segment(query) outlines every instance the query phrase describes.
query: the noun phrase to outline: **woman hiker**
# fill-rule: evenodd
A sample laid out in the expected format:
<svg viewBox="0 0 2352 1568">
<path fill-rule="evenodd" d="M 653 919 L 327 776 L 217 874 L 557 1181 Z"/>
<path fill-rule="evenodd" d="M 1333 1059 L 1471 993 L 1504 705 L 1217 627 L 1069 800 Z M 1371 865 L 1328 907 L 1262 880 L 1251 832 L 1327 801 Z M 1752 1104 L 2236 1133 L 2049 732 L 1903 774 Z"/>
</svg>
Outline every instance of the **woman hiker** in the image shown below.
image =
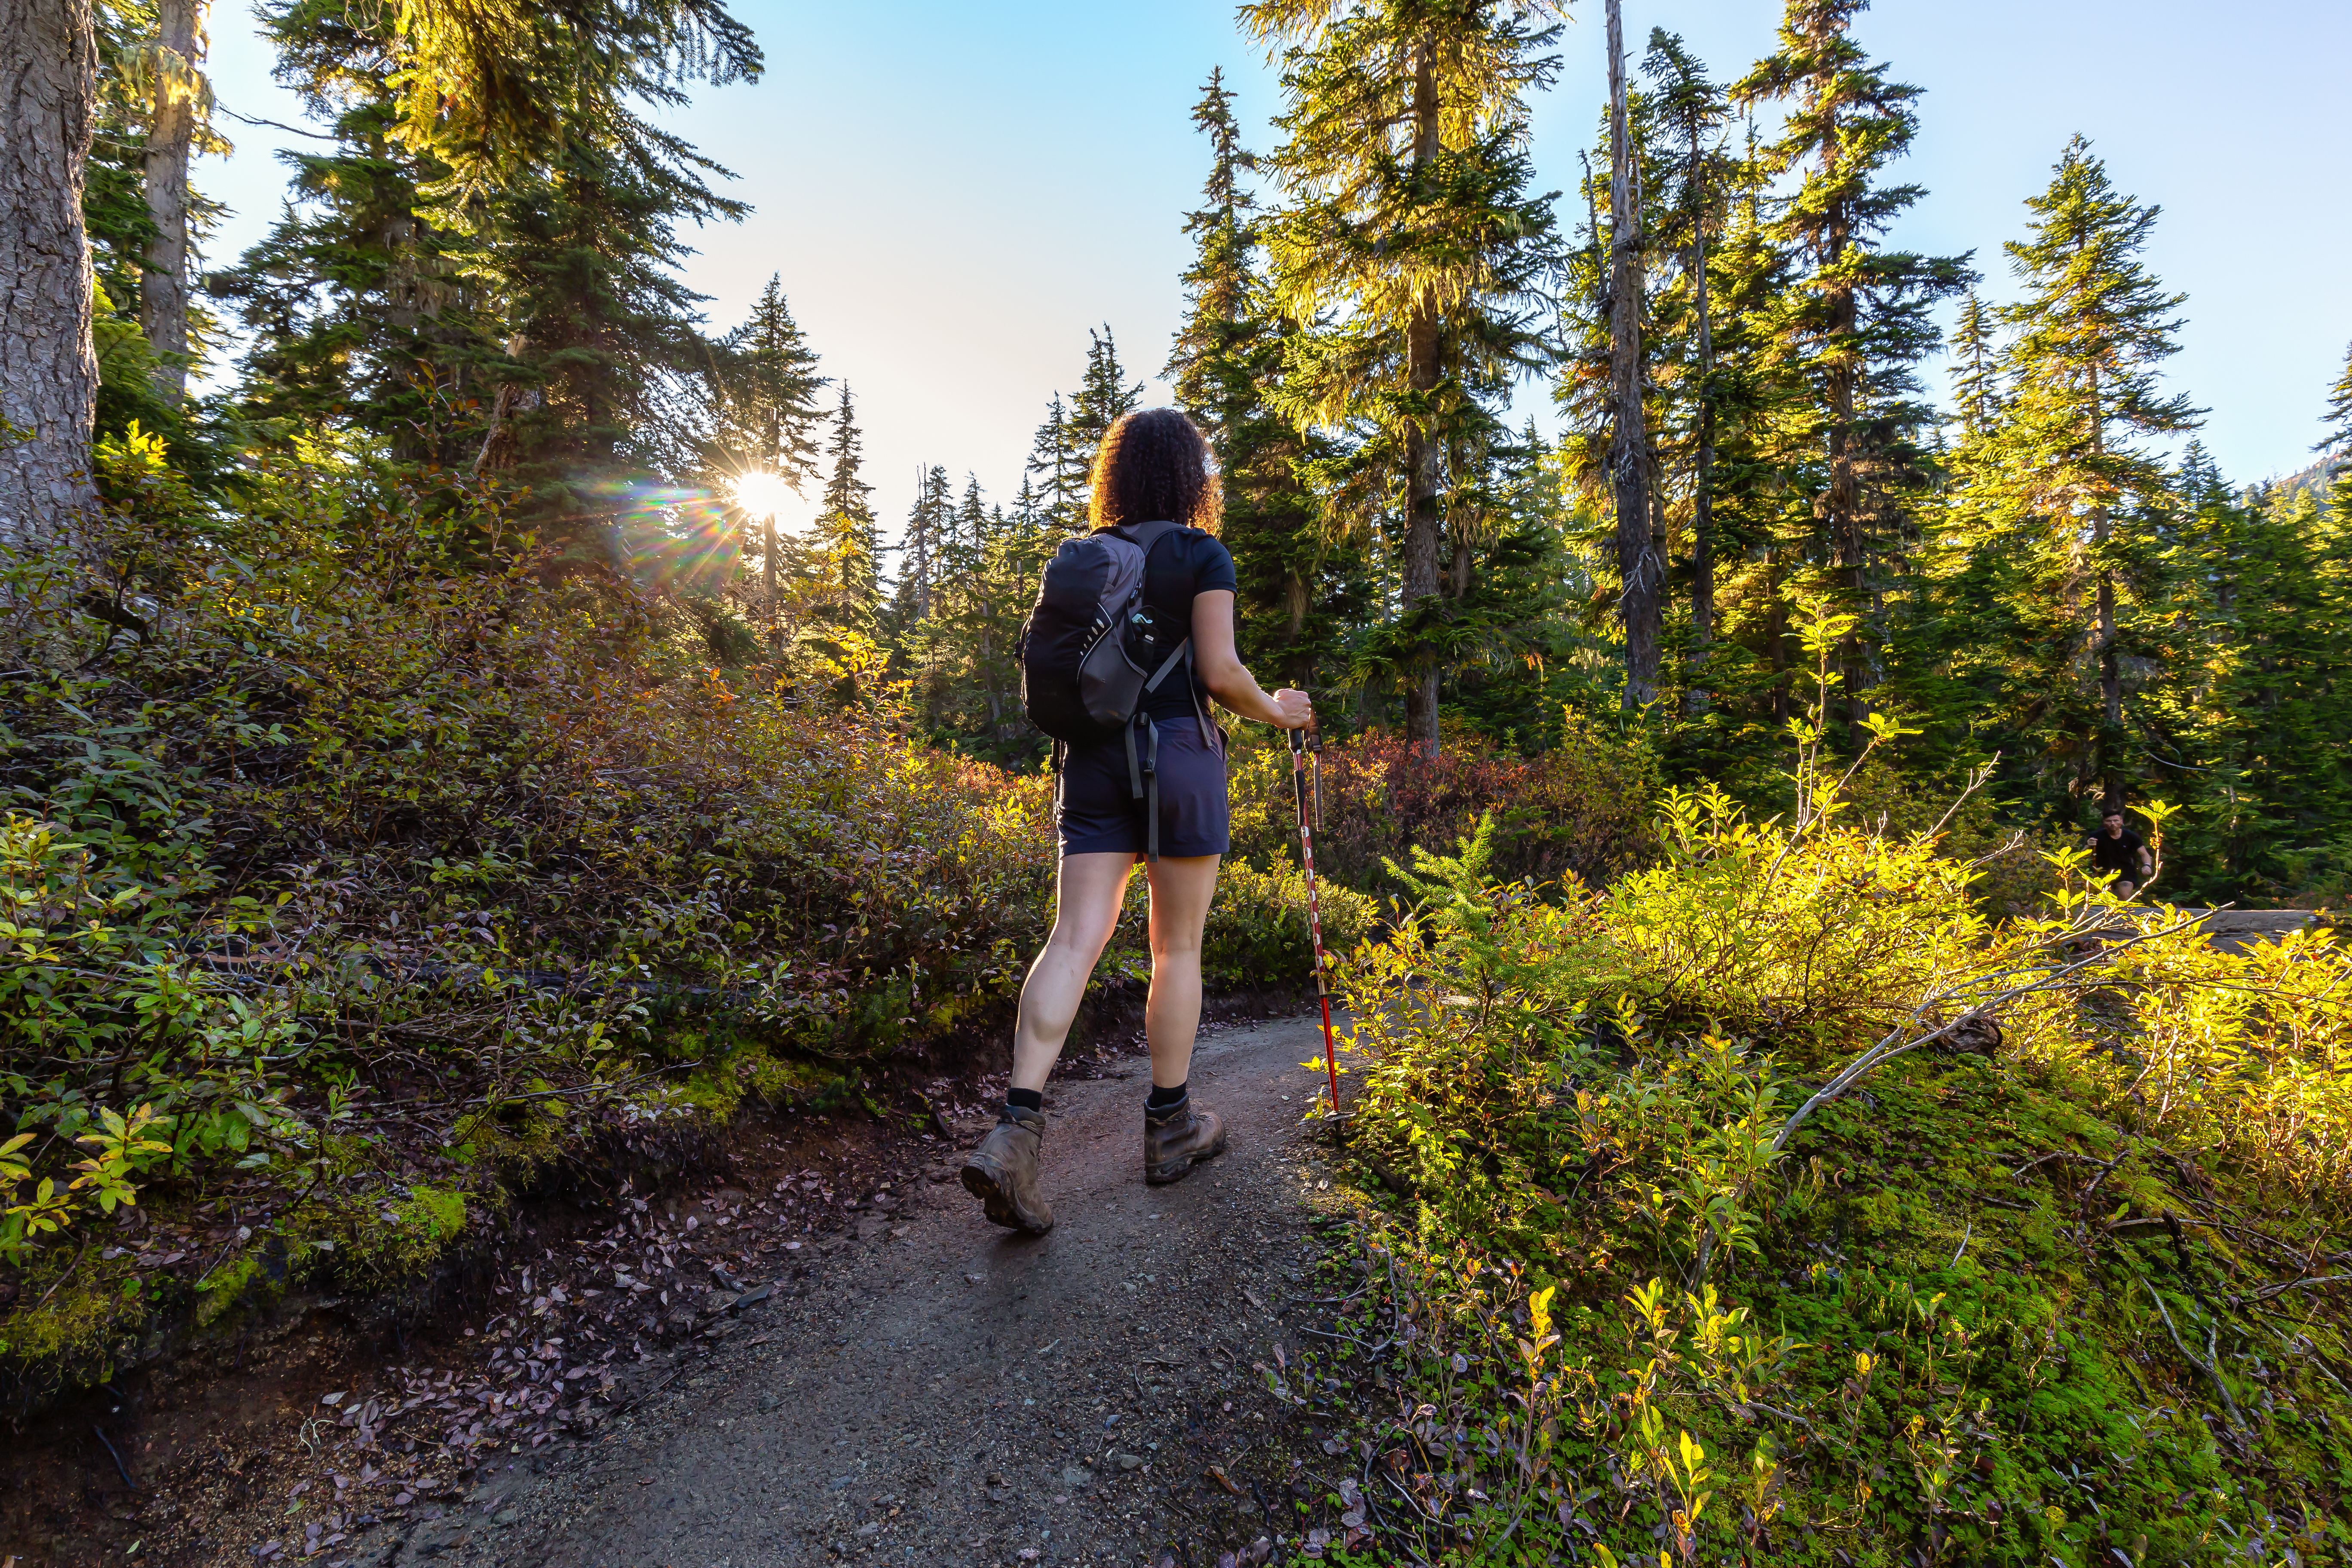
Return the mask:
<svg viewBox="0 0 2352 1568">
<path fill-rule="evenodd" d="M 1169 520 L 1180 525 L 1152 539 L 1144 559 L 1142 602 L 1157 626 L 1190 632 L 1192 658 L 1142 700 L 1157 740 L 1158 856 L 1146 863 L 1152 971 L 1145 1017 L 1153 1085 L 1145 1104 L 1144 1169 L 1147 1183 L 1172 1183 L 1226 1147 L 1221 1119 L 1189 1101 L 1187 1080 L 1201 1005 L 1201 943 L 1223 854 L 1229 848 L 1229 806 L 1222 733 L 1206 719 L 1206 697 L 1242 717 L 1292 730 L 1310 723 L 1308 697 L 1290 689 L 1267 695 L 1238 659 L 1234 643 L 1235 567 L 1216 532 L 1223 503 L 1205 440 L 1189 417 L 1171 408 L 1129 412 L 1108 432 L 1091 471 L 1090 521 L 1096 531 Z M 1054 1215 L 1040 1188 L 1044 1088 L 1074 1020 L 1090 973 L 1115 928 L 1130 875 L 1150 844 L 1145 802 L 1134 800 L 1127 743 L 1118 736 L 1072 746 L 1062 766 L 1058 808 L 1059 856 L 1055 924 L 1021 991 L 1009 1090 L 997 1124 L 965 1163 L 961 1177 L 992 1222 L 1035 1234 L 1051 1228 Z"/>
</svg>

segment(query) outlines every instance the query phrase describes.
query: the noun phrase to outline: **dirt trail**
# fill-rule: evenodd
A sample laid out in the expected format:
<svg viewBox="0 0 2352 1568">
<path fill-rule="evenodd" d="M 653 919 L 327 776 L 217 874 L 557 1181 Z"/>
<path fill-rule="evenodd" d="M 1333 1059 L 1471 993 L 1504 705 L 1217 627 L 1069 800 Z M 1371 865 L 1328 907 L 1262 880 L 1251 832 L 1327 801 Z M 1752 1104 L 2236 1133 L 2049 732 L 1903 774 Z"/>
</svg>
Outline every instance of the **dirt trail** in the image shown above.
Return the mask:
<svg viewBox="0 0 2352 1568">
<path fill-rule="evenodd" d="M 1167 1547 L 1196 1563 L 1281 1530 L 1284 1417 L 1252 1366 L 1268 1360 L 1315 1250 L 1306 1227 L 1331 1195 L 1320 1190 L 1301 1118 L 1314 1084 L 1298 1064 L 1320 1047 L 1312 1019 L 1264 1024 L 1202 1040 L 1191 1078 L 1195 1097 L 1228 1118 L 1232 1150 L 1178 1184 L 1150 1189 L 1140 1179 L 1142 1062 L 1126 1078 L 1055 1084 L 1048 1099 L 1047 1191 L 1058 1225 L 1045 1238 L 1024 1238 L 988 1225 L 942 1163 L 929 1172 L 906 1235 L 835 1260 L 804 1300 L 754 1310 L 741 1328 L 585 1447 L 488 1474 L 465 1502 L 370 1555 L 381 1564 L 664 1565 L 667 1568 L 777 1568 L 848 1561 L 927 1564 L 1157 1561 Z"/>
</svg>

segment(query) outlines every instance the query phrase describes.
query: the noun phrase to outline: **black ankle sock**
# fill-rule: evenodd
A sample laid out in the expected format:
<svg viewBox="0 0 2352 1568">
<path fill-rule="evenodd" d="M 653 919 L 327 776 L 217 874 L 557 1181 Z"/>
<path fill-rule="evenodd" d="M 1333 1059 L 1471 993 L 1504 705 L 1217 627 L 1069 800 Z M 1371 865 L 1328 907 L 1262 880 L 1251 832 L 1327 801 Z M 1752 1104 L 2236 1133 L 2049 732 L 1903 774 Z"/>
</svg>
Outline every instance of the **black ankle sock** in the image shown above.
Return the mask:
<svg viewBox="0 0 2352 1568">
<path fill-rule="evenodd" d="M 1188 1083 L 1171 1087 L 1153 1085 L 1147 1099 L 1146 1110 L 1159 1110 L 1181 1103 L 1187 1098 L 1188 1087 Z"/>
<path fill-rule="evenodd" d="M 1043 1097 L 1042 1091 L 1018 1089 L 1009 1089 L 1006 1095 L 1006 1102 L 1011 1106 L 1042 1112 Z"/>
</svg>

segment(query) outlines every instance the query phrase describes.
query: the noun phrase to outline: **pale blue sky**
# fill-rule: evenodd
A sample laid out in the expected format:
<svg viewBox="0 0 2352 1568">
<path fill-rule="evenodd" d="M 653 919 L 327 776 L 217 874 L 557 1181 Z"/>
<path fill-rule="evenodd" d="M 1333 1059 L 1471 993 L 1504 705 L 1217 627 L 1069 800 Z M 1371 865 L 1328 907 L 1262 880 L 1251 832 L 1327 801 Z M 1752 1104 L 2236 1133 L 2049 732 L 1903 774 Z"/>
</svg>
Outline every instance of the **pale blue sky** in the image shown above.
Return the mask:
<svg viewBox="0 0 2352 1568">
<path fill-rule="evenodd" d="M 1181 213 L 1196 201 L 1205 151 L 1186 118 L 1213 64 L 1224 66 L 1253 146 L 1267 147 L 1277 76 L 1235 30 L 1233 6 L 1206 0 L 811 5 L 793 0 L 737 0 L 770 61 L 761 84 L 705 90 L 670 123 L 740 176 L 730 188 L 757 209 L 744 223 L 703 230 L 688 274 L 719 326 L 732 322 L 773 271 L 829 373 L 854 384 L 882 517 L 893 528 L 909 502 L 917 464 L 976 471 L 992 497 L 1008 495 L 1050 393 L 1076 384 L 1091 324 L 1109 322 L 1130 365 L 1156 374 L 1181 312 Z M 1855 29 L 1864 46 L 1925 92 L 1920 136 L 1901 174 L 1929 192 L 1895 239 L 1923 251 L 1974 251 L 1994 298 L 2010 286 L 2001 250 L 2070 133 L 2090 135 L 2121 188 L 2164 209 L 2147 260 L 2170 287 L 2189 296 L 2172 384 L 2211 409 L 2205 437 L 2229 479 L 2242 482 L 2302 468 L 2352 330 L 2352 175 L 2342 141 L 2341 61 L 2352 56 L 2352 6 L 2336 0 L 1880 0 Z M 1584 0 L 1562 39 L 1563 79 L 1536 111 L 1535 154 L 1546 188 L 1564 190 L 1563 227 L 1575 223 L 1574 171 L 1605 90 L 1601 5 Z M 1771 45 L 1780 8 L 1767 0 L 1626 0 L 1629 53 L 1658 25 L 1682 33 L 1719 79 L 1733 79 Z M 284 185 L 271 150 L 295 139 L 224 119 L 238 152 L 203 167 L 204 186 L 236 209 L 212 247 L 226 260 L 268 228 Z M 213 69 L 220 101 L 247 114 L 299 123 L 239 0 L 225 0 L 213 19 Z M 1549 426 L 1548 400 L 1522 398 Z"/>
</svg>

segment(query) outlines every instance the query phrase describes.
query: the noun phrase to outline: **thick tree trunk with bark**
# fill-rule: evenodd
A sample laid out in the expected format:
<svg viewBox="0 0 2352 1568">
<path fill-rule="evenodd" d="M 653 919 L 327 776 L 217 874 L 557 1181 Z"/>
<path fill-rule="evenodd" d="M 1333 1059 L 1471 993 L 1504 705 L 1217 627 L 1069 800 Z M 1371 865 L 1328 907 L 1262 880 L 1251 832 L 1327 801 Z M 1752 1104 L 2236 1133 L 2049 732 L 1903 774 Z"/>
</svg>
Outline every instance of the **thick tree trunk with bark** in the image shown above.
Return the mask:
<svg viewBox="0 0 2352 1568">
<path fill-rule="evenodd" d="M 143 160 L 143 196 L 156 230 L 142 257 L 141 313 L 142 331 L 162 358 L 153 374 L 159 391 L 174 399 L 184 395 L 188 345 L 187 279 L 189 254 L 189 169 L 202 78 L 198 63 L 198 41 L 203 25 L 204 0 L 158 0 L 159 51 L 154 71 L 153 109 Z"/>
<path fill-rule="evenodd" d="M 93 131 L 97 62 L 90 0 L 0 0 L 0 552 L 17 553 L 79 548 L 97 500 L 88 470 L 98 374 L 89 321 L 92 276 L 81 211 L 83 170 Z"/>
<path fill-rule="evenodd" d="M 1403 457 L 1406 480 L 1406 511 L 1400 585 L 1403 614 L 1432 613 L 1440 584 L 1442 447 L 1423 420 L 1406 426 Z M 1417 653 L 1406 671 L 1406 737 L 1416 753 L 1433 762 L 1439 752 L 1438 697 L 1440 671 L 1427 653 Z M 1435 392 L 1442 378 L 1440 319 L 1434 300 L 1425 294 L 1414 308 L 1406 331 L 1407 378 L 1411 390 L 1425 398 Z M 1425 54 L 1416 67 L 1413 100 L 1415 135 L 1413 160 L 1417 171 L 1430 163 L 1440 152 L 1439 103 L 1433 66 Z"/>
<path fill-rule="evenodd" d="M 1654 541 L 1649 494 L 1640 319 L 1643 290 L 1642 228 L 1629 130 L 1620 0 L 1609 0 L 1606 16 L 1611 103 L 1612 178 L 1611 366 L 1613 426 L 1609 464 L 1616 518 L 1616 542 L 1622 583 L 1620 611 L 1626 644 L 1627 679 L 1623 702 L 1631 710 L 1656 700 L 1664 588 L 1663 563 Z"/>
</svg>

